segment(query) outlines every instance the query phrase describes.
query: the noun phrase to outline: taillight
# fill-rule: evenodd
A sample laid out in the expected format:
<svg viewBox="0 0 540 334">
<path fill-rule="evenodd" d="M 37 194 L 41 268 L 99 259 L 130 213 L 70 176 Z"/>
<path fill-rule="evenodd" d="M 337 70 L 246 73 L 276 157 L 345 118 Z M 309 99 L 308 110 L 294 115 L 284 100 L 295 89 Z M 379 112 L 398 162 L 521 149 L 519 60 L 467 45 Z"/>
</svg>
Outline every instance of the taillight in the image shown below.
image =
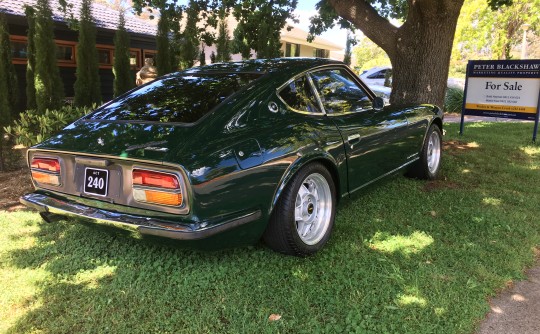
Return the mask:
<svg viewBox="0 0 540 334">
<path fill-rule="evenodd" d="M 47 184 L 56 186 L 60 185 L 60 176 L 61 168 L 60 163 L 58 159 L 48 158 L 33 158 L 31 162 L 31 174 L 33 179 L 37 182 L 43 184 Z"/>
<path fill-rule="evenodd" d="M 133 187 L 133 196 L 136 201 L 154 204 L 172 206 L 181 206 L 183 203 L 183 197 L 178 176 L 173 174 L 140 169 L 134 169 L 132 173 Z"/>
</svg>

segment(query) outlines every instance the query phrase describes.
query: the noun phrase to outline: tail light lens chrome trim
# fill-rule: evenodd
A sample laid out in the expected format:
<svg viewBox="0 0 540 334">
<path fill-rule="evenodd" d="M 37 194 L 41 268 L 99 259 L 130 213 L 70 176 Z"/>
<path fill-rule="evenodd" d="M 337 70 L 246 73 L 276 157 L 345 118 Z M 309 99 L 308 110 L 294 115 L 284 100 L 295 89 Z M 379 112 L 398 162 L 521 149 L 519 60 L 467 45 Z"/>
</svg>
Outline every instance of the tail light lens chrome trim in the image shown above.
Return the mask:
<svg viewBox="0 0 540 334">
<path fill-rule="evenodd" d="M 61 186 L 61 164 L 59 158 L 41 157 L 34 157 L 31 162 L 31 173 L 33 180 L 39 184 L 43 184 L 55 186 Z"/>
<path fill-rule="evenodd" d="M 173 173 L 147 169 L 136 167 L 132 171 L 132 184 L 133 198 L 138 202 L 173 207 L 181 207 L 185 204 L 182 184 L 181 181 L 181 176 Z"/>
</svg>

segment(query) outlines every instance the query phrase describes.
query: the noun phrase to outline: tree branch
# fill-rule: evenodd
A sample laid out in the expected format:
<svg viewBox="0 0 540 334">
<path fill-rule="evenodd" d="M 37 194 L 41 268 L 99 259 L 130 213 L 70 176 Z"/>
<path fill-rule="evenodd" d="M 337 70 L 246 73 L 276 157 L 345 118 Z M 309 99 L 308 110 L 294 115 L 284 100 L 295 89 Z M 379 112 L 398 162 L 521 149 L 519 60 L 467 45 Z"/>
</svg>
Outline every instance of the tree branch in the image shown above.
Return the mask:
<svg viewBox="0 0 540 334">
<path fill-rule="evenodd" d="M 398 28 L 393 25 L 386 19 L 380 16 L 368 1 L 364 0 L 328 0 L 333 7 L 336 13 L 343 18 L 351 22 L 356 27 L 360 29 L 371 40 L 385 50 L 391 59 L 395 53 L 395 49 L 396 45 L 395 40 Z"/>
</svg>

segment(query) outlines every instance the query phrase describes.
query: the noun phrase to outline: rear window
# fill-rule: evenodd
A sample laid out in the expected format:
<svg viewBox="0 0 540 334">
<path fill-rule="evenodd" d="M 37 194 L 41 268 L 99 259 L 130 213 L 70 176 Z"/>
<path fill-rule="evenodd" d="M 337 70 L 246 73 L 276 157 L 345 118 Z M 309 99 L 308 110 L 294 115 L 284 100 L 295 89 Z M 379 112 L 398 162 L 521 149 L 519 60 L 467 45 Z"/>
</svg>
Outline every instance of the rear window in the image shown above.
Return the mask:
<svg viewBox="0 0 540 334">
<path fill-rule="evenodd" d="M 92 114 L 91 119 L 98 120 L 129 121 L 169 122 L 192 123 L 200 119 L 227 98 L 262 75 L 257 73 L 220 73 L 218 74 L 196 74 L 169 76 L 159 79 L 134 91 L 127 95 L 117 99 Z"/>
</svg>

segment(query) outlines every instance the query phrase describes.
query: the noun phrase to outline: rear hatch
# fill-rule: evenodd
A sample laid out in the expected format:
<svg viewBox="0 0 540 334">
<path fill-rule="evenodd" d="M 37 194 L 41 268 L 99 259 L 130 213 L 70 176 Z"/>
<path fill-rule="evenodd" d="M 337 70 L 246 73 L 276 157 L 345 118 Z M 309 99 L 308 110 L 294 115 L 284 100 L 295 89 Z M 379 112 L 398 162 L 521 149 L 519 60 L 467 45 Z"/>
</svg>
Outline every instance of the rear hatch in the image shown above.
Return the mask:
<svg viewBox="0 0 540 334">
<path fill-rule="evenodd" d="M 33 179 L 37 188 L 83 198 L 97 199 L 106 202 L 173 213 L 185 213 L 189 211 L 187 191 L 187 177 L 180 163 L 185 164 L 196 155 L 194 151 L 205 150 L 200 144 L 209 139 L 200 131 L 213 122 L 220 113 L 218 109 L 233 95 L 242 90 L 259 77 L 262 73 L 243 73 L 205 72 L 193 70 L 188 72 L 167 75 L 127 93 L 106 104 L 90 114 L 64 129 L 61 133 L 29 150 L 29 159 L 32 169 Z M 177 161 L 179 147 L 183 150 L 182 161 Z"/>
</svg>

